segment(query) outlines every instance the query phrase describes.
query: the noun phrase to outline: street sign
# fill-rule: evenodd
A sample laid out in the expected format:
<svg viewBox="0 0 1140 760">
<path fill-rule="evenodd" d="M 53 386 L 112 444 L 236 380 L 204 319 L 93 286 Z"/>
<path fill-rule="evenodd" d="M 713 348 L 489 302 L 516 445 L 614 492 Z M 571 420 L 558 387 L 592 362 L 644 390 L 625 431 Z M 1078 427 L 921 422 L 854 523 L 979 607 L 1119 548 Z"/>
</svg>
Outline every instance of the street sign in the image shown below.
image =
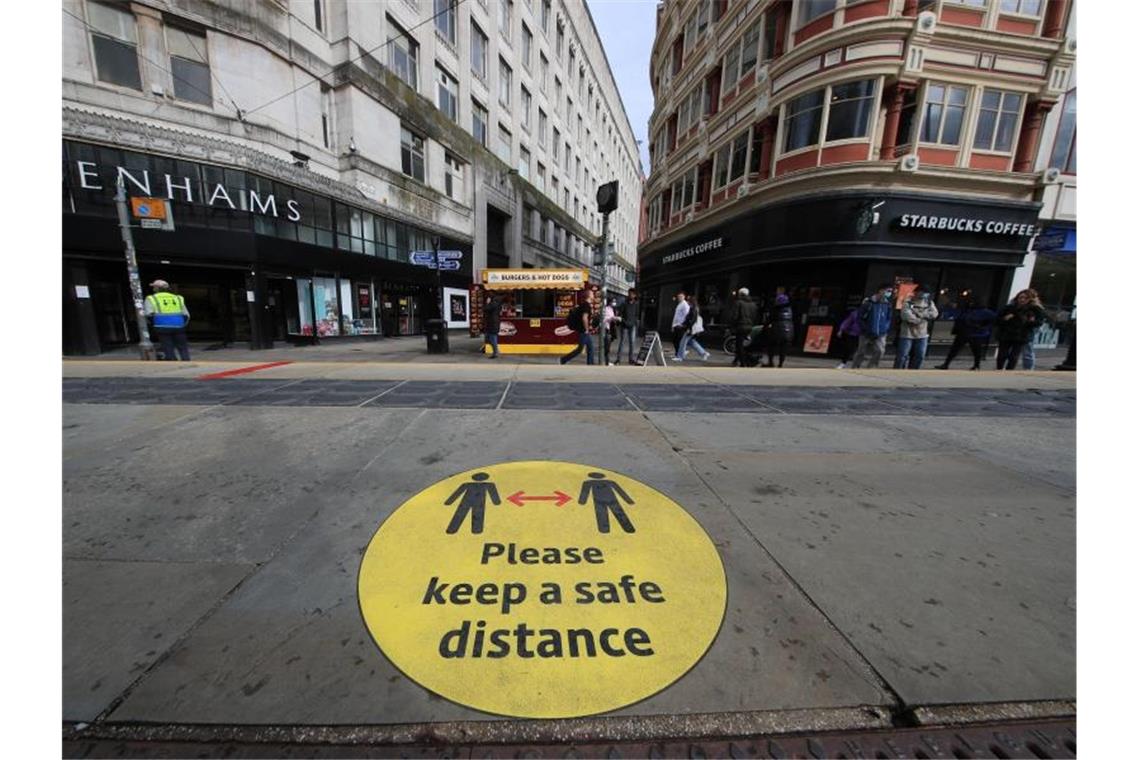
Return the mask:
<svg viewBox="0 0 1140 760">
<path fill-rule="evenodd" d="M 433 251 L 411 251 L 411 263 L 414 265 L 434 267 L 435 259 Z"/>
<path fill-rule="evenodd" d="M 462 251 L 448 250 L 440 250 L 438 253 L 438 257 L 441 261 L 446 260 L 459 260 L 463 258 L 463 254 Z"/>
<path fill-rule="evenodd" d="M 439 269 L 442 271 L 459 271 L 461 266 L 460 261 L 452 259 L 454 260 L 441 260 L 439 263 Z M 430 267 L 434 269 L 434 266 Z"/>
<path fill-rule="evenodd" d="M 162 219 L 146 218 L 140 218 L 140 227 L 146 229 L 162 229 L 164 225 L 164 221 Z"/>
<path fill-rule="evenodd" d="M 368 545 L 359 570 L 358 593 L 362 618 L 379 648 L 401 672 L 430 691 L 456 703 L 495 714 L 531 718 L 576 717 L 617 710 L 666 689 L 699 662 L 714 641 L 724 618 L 727 594 L 723 564 L 708 534 L 682 506 L 646 483 L 608 469 L 564 461 L 523 461 L 496 464 L 458 473 L 428 486 L 388 515 Z"/>
</svg>

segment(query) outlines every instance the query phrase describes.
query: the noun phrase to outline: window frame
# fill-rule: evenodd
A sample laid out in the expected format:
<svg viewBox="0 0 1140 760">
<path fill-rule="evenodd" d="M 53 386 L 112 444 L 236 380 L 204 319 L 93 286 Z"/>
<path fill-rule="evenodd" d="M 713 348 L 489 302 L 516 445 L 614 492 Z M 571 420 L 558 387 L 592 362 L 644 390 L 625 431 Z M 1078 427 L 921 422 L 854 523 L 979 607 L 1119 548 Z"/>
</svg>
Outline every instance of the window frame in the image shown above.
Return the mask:
<svg viewBox="0 0 1140 760">
<path fill-rule="evenodd" d="M 513 86 L 513 70 L 504 58 L 500 54 L 499 59 L 500 64 L 499 71 L 499 86 L 498 91 L 499 103 L 505 107 L 510 108 L 512 104 Z M 504 101 L 504 92 L 507 98 Z"/>
<path fill-rule="evenodd" d="M 977 153 L 1000 155 L 1012 155 L 1017 142 L 1028 96 L 1023 92 L 991 87 L 983 87 L 978 90 L 977 107 L 973 124 L 971 151 Z M 978 146 L 983 113 L 994 111 L 985 107 L 984 100 L 987 92 L 995 92 L 1001 94 L 988 147 Z M 1014 113 L 1008 149 L 996 147 L 1002 123 L 1002 116 Z M 1018 98 L 1016 111 L 1005 110 L 1006 99 L 1009 95 Z"/>
<path fill-rule="evenodd" d="M 841 6 L 841 0 L 799 0 L 796 7 L 793 31 L 796 31 L 813 22 L 817 19 L 829 13 L 835 13 Z M 820 6 L 830 2 L 832 6 L 817 12 L 810 16 L 806 16 L 804 9 L 812 7 L 813 3 Z"/>
<path fill-rule="evenodd" d="M 433 0 L 433 27 L 442 40 L 454 49 L 458 43 L 458 13 L 456 0 Z"/>
<path fill-rule="evenodd" d="M 91 49 L 92 61 L 96 82 L 139 92 L 143 92 L 142 68 L 139 62 L 139 45 L 137 20 L 132 12 L 114 5 L 92 1 L 87 3 L 86 13 L 88 20 L 88 38 Z M 113 44 L 133 49 L 136 78 L 138 82 L 138 87 L 101 76 L 95 38 L 101 38 Z M 129 18 L 130 24 L 134 37 L 132 41 L 96 29 L 90 11 L 92 5 Z"/>
<path fill-rule="evenodd" d="M 486 83 L 488 72 L 488 64 L 489 38 L 478 24 L 472 18 L 470 26 L 471 36 L 470 55 L 472 72 L 481 82 Z M 481 47 L 481 59 L 480 63 L 482 71 L 476 70 L 475 65 L 475 56 L 477 47 Z M 476 45 L 476 36 L 481 40 L 481 45 Z"/>
<path fill-rule="evenodd" d="M 401 172 L 405 175 L 422 183 L 426 182 L 427 174 L 426 156 L 427 150 L 427 139 L 401 122 Z M 416 146 L 417 140 L 419 144 L 418 152 L 420 176 L 416 176 L 416 161 L 417 155 Z M 405 135 L 412 139 L 405 140 Z"/>
<path fill-rule="evenodd" d="M 418 92 L 419 79 L 418 75 L 419 61 L 419 43 L 389 15 L 386 15 L 387 26 L 388 68 L 402 81 L 414 90 Z M 396 57 L 397 53 L 403 53 L 410 62 L 411 83 L 401 75 L 399 66 Z M 393 44 L 393 40 L 397 42 L 402 40 L 407 46 L 407 50 L 402 50 L 399 44 Z"/>
<path fill-rule="evenodd" d="M 192 103 L 210 108 L 214 107 L 213 83 L 208 48 L 208 37 L 206 31 L 199 32 L 174 24 L 163 24 L 163 34 L 170 65 L 172 91 L 176 100 Z M 205 61 L 192 60 L 171 51 L 173 47 L 170 43 L 170 35 L 171 31 L 198 38 L 202 40 L 202 51 L 198 49 L 191 41 L 191 45 L 198 56 L 205 58 Z M 178 76 L 176 70 L 175 59 L 194 66 L 200 66 L 205 68 L 205 91 Z M 201 92 L 206 99 L 196 99 L 179 93 L 179 81 L 192 89 Z"/>
<path fill-rule="evenodd" d="M 473 98 L 472 101 L 472 135 L 475 140 L 485 148 L 489 148 L 489 110 Z M 477 133 L 476 123 L 477 120 L 482 122 L 482 140 Z M 482 118 L 479 117 L 481 112 Z"/>
<path fill-rule="evenodd" d="M 1076 87 L 1066 93 L 1062 102 L 1060 116 L 1050 152 L 1048 167 L 1056 168 L 1064 174 L 1074 176 L 1078 173 L 1075 162 L 1077 143 Z M 1072 116 L 1071 135 L 1068 137 L 1063 160 L 1059 166 L 1057 161 L 1058 149 L 1064 144 L 1061 143 L 1063 132 L 1066 131 L 1065 119 L 1070 112 Z M 1067 110 L 1070 102 L 1074 103 L 1071 112 Z"/>
<path fill-rule="evenodd" d="M 438 109 L 454 122 L 458 124 L 460 115 L 459 102 L 459 80 L 448 71 L 437 61 L 435 67 L 437 75 L 436 79 L 437 105 Z M 444 106 L 444 95 L 445 89 L 454 113 L 449 112 Z"/>
<path fill-rule="evenodd" d="M 972 88 L 966 85 L 941 82 L 932 80 L 926 83 L 924 89 L 921 121 L 919 125 L 916 140 L 919 144 L 940 147 L 954 147 L 961 148 L 967 125 L 967 120 L 972 92 Z M 934 141 L 924 139 L 931 105 L 930 95 L 931 89 L 936 87 L 944 88 L 943 99 L 936 104 L 942 108 Z M 951 107 L 961 109 L 962 115 L 956 142 L 944 142 L 944 135 L 947 115 Z M 957 89 L 965 93 L 963 102 L 961 106 L 951 106 L 950 101 L 951 91 Z"/>
<path fill-rule="evenodd" d="M 453 200 L 460 201 L 463 189 L 464 177 L 464 163 L 449 151 L 445 151 L 445 194 Z M 456 181 L 457 179 L 460 187 L 456 188 Z M 453 190 L 458 190 L 454 195 Z"/>
</svg>

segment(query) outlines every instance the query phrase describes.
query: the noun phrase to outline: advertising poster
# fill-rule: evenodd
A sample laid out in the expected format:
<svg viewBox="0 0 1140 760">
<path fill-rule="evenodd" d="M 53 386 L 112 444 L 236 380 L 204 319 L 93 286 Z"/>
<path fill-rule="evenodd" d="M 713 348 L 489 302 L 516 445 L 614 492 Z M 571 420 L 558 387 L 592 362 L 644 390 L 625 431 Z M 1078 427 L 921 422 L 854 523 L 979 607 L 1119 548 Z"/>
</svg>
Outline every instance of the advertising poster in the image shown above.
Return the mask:
<svg viewBox="0 0 1140 760">
<path fill-rule="evenodd" d="M 814 353 L 825 354 L 828 352 L 833 330 L 833 325 L 810 325 L 807 329 L 806 337 L 803 349 L 804 353 Z"/>
<path fill-rule="evenodd" d="M 466 290 L 444 287 L 444 301 L 447 312 L 446 316 L 449 328 L 468 328 L 470 323 L 470 306 L 469 295 Z"/>
</svg>

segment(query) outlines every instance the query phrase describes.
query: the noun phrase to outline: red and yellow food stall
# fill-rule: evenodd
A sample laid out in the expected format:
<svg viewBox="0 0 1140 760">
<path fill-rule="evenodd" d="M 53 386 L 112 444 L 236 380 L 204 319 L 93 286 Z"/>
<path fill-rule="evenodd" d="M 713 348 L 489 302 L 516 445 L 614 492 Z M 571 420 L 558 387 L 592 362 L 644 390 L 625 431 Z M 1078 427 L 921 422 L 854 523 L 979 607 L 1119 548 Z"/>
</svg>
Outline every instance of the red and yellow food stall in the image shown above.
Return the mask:
<svg viewBox="0 0 1140 760">
<path fill-rule="evenodd" d="M 559 354 L 569 352 L 577 343 L 577 334 L 565 325 L 570 311 L 591 292 L 597 291 L 598 286 L 590 281 L 587 269 L 483 269 L 479 282 L 470 286 L 471 302 L 470 333 L 473 337 L 483 335 L 484 307 L 487 295 L 493 292 L 502 299 L 499 339 L 500 352 L 506 354 Z M 594 301 L 595 313 L 599 307 L 596 297 Z M 484 345 L 484 352 L 490 349 Z"/>
</svg>

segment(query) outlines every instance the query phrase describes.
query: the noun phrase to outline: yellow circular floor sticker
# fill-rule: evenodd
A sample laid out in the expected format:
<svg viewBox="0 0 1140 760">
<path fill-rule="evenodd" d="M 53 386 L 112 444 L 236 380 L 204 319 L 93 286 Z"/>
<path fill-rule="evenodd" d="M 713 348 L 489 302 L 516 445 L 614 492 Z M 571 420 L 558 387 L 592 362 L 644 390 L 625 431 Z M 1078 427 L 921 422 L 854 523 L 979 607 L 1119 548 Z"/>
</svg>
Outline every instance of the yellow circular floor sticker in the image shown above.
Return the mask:
<svg viewBox="0 0 1140 760">
<path fill-rule="evenodd" d="M 617 709 L 651 696 L 676 681 L 699 661 L 716 637 L 726 609 L 726 581 L 720 557 L 706 533 L 683 508 L 650 486 L 607 469 L 556 461 L 526 461 L 495 465 L 460 473 L 428 487 L 400 506 L 378 529 L 363 558 L 359 580 L 360 608 L 373 638 L 397 668 L 424 687 L 457 703 L 501 715 L 542 718 L 583 716 Z"/>
</svg>

